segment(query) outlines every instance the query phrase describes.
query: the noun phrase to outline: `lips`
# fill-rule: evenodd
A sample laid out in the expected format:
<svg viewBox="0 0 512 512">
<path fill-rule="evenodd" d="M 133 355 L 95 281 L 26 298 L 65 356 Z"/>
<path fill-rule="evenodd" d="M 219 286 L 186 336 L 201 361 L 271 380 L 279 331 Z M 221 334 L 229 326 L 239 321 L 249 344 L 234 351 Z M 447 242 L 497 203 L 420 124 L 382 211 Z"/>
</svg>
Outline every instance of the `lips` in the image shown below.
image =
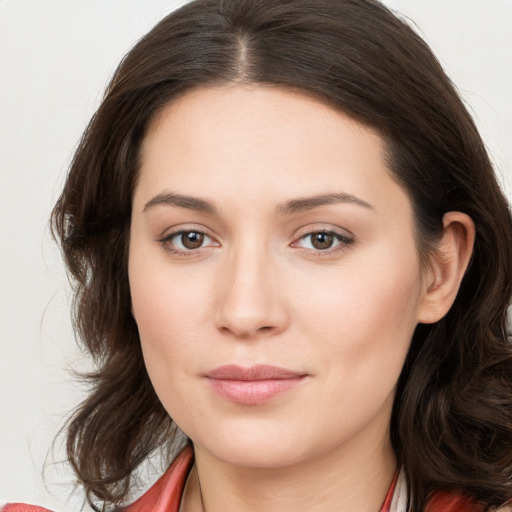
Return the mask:
<svg viewBox="0 0 512 512">
<path fill-rule="evenodd" d="M 293 389 L 302 383 L 308 374 L 269 365 L 257 365 L 250 367 L 243 367 L 235 365 L 226 365 L 211 370 L 204 375 L 213 391 L 222 398 L 232 402 L 244 405 L 256 405 L 265 403 L 282 394 Z"/>
</svg>

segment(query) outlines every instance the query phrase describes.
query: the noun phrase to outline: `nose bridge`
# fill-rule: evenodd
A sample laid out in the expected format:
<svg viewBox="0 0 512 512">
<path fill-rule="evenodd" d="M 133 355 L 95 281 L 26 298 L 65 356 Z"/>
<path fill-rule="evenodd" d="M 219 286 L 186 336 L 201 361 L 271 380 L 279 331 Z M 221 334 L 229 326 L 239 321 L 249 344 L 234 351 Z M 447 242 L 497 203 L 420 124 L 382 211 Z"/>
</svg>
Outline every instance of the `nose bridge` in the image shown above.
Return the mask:
<svg viewBox="0 0 512 512">
<path fill-rule="evenodd" d="M 274 277 L 276 272 L 275 264 L 268 248 L 268 244 L 263 243 L 254 237 L 248 237 L 233 246 L 223 264 L 221 279 L 222 283 L 220 287 L 222 291 L 219 298 L 219 313 L 218 322 L 219 328 L 229 331 L 239 337 L 249 337 L 257 333 L 278 331 L 282 328 L 284 321 L 284 312 Z"/>
</svg>

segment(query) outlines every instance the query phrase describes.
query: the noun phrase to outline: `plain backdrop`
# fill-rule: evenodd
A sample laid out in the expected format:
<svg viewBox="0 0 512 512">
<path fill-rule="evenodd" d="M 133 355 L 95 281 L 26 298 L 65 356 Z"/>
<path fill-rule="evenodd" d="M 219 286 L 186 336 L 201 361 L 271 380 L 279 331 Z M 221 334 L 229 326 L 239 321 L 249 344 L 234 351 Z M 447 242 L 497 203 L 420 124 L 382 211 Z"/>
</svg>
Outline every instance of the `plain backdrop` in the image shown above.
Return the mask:
<svg viewBox="0 0 512 512">
<path fill-rule="evenodd" d="M 75 345 L 69 319 L 70 292 L 58 251 L 51 239 L 47 224 L 49 214 L 62 186 L 72 153 L 87 122 L 99 103 L 104 87 L 119 61 L 129 48 L 163 16 L 186 1 L 152 0 L 0 0 L 0 231 L 1 235 L 0 278 L 0 502 L 18 500 L 40 504 L 62 512 L 80 510 L 81 494 L 71 496 L 73 477 L 64 464 L 61 444 L 56 443 L 52 452 L 52 442 L 66 414 L 79 400 L 83 389 L 68 375 L 71 368 L 86 368 L 87 362 Z M 386 4 L 409 18 L 431 45 L 468 104 L 492 156 L 501 180 L 510 198 L 512 193 L 512 0 L 386 0 Z M 47 466 L 45 483 L 42 476 L 45 462 Z"/>
</svg>

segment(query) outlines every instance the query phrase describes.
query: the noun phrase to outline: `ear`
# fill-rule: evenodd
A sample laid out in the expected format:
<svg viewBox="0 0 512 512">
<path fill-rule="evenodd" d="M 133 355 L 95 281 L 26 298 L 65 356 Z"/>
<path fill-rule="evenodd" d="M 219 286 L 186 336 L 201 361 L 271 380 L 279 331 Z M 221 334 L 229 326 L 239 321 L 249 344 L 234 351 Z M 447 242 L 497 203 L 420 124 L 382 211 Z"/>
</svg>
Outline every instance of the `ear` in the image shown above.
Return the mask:
<svg viewBox="0 0 512 512">
<path fill-rule="evenodd" d="M 443 234 L 438 246 L 434 252 L 430 255 L 428 268 L 424 274 L 422 295 L 420 299 L 418 318 L 418 323 L 434 323 L 444 317 L 448 312 L 456 298 L 460 285 L 469 264 L 473 249 L 475 234 L 475 227 L 471 218 L 466 214 L 459 212 L 447 212 L 443 218 Z"/>
</svg>

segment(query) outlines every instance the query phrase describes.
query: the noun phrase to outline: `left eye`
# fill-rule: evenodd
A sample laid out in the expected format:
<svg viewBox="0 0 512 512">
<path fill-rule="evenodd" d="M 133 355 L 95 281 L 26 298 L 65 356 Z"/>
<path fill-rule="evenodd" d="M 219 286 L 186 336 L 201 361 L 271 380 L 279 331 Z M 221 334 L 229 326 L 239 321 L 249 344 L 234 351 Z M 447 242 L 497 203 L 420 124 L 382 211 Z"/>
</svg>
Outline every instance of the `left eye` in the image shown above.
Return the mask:
<svg viewBox="0 0 512 512">
<path fill-rule="evenodd" d="M 182 231 L 172 235 L 166 239 L 166 242 L 174 248 L 180 251 L 189 251 L 201 248 L 206 245 L 209 245 L 214 241 L 204 233 L 197 231 Z"/>
<path fill-rule="evenodd" d="M 343 244 L 348 244 L 352 241 L 344 236 L 334 232 L 325 232 L 321 231 L 319 232 L 313 232 L 301 237 L 297 245 L 303 248 L 319 251 L 326 251 Z"/>
</svg>

